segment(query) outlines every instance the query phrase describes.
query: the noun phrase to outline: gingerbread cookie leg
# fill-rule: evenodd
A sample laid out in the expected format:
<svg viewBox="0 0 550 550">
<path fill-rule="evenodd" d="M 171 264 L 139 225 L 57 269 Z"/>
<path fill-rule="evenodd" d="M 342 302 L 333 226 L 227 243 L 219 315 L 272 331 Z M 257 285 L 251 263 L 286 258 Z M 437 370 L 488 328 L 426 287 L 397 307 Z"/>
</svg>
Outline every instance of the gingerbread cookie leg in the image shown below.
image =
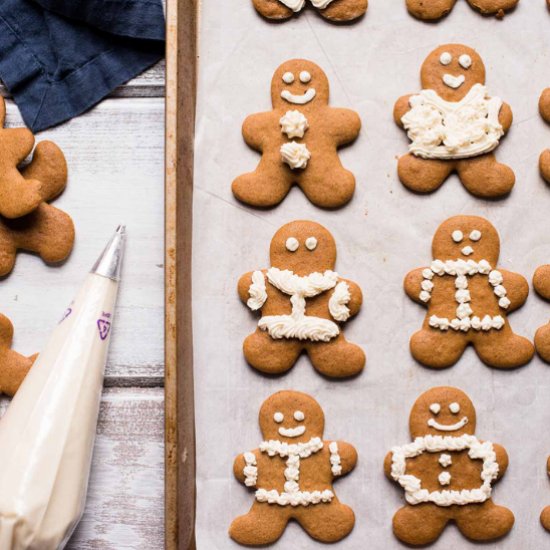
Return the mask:
<svg viewBox="0 0 550 550">
<path fill-rule="evenodd" d="M 397 511 L 393 518 L 393 531 L 396 537 L 404 543 L 416 546 L 428 545 L 438 539 L 448 522 L 448 515 L 447 511 L 433 504 L 427 503 L 414 506 L 406 505 Z"/>
<path fill-rule="evenodd" d="M 550 150 L 548 149 L 543 151 L 540 157 L 539 162 L 539 167 L 541 175 L 546 182 L 550 183 Z"/>
<path fill-rule="evenodd" d="M 550 506 L 546 506 L 543 510 L 540 516 L 540 521 L 544 528 L 548 531 L 550 531 Z"/>
<path fill-rule="evenodd" d="M 461 181 L 468 191 L 476 196 L 484 198 L 495 198 L 509 194 L 514 186 L 515 182 L 515 175 L 511 168 L 506 165 L 498 163 L 494 154 L 490 153 L 482 156 L 457 162 L 457 171 Z"/>
<path fill-rule="evenodd" d="M 450 175 L 454 168 L 454 163 L 447 161 L 425 159 L 408 154 L 401 157 L 398 162 L 398 175 L 401 182 L 410 190 L 417 193 L 429 193 L 434 191 L 440 187 Z"/>
<path fill-rule="evenodd" d="M 287 19 L 293 16 L 293 11 L 278 0 L 253 0 L 254 7 L 262 16 L 270 19 L 283 20 Z"/>
<path fill-rule="evenodd" d="M 316 164 L 313 160 L 309 165 L 307 171 L 301 176 L 299 185 L 309 200 L 314 204 L 323 208 L 338 208 L 346 204 L 352 199 L 355 189 L 355 178 L 353 174 L 342 166 L 337 155 L 334 155 L 333 160 L 328 171 L 326 162 Z"/>
<path fill-rule="evenodd" d="M 287 195 L 292 185 L 294 177 L 286 165 L 282 165 L 277 169 L 273 168 L 280 165 L 280 155 L 264 154 L 257 168 L 254 172 L 247 173 L 240 176 L 235 179 L 232 185 L 232 190 L 236 198 L 242 202 L 253 206 L 265 208 L 274 206 L 280 203 Z"/>
<path fill-rule="evenodd" d="M 427 20 L 436 20 L 442 18 L 450 12 L 456 3 L 456 0 L 407 0 L 407 9 L 412 15 L 420 19 Z"/>
<path fill-rule="evenodd" d="M 510 10 L 514 8 L 517 4 L 519 0 L 468 0 L 468 3 L 482 14 L 489 15 L 497 14 L 501 12 L 505 12 Z"/>
<path fill-rule="evenodd" d="M 550 364 L 550 324 L 540 327 L 537 331 L 535 337 L 535 345 L 537 352 L 542 359 Z"/>
<path fill-rule="evenodd" d="M 483 362 L 491 367 L 504 369 L 520 367 L 528 363 L 532 358 L 534 354 L 534 348 L 532 343 L 527 339 L 518 335 L 514 334 L 508 323 L 499 331 L 495 331 L 488 333 L 478 333 L 473 336 L 473 344 L 478 355 Z"/>
<path fill-rule="evenodd" d="M 508 508 L 496 505 L 489 499 L 483 503 L 475 505 L 471 507 L 467 506 L 457 510 L 454 517 L 456 523 L 459 530 L 468 538 L 475 541 L 488 541 L 500 538 L 507 534 L 512 528 L 514 524 L 514 515 Z"/>
<path fill-rule="evenodd" d="M 362 371 L 366 362 L 365 354 L 360 347 L 347 341 L 341 332 L 336 338 L 327 343 L 319 342 L 307 345 L 306 349 L 312 364 L 317 371 L 327 376 L 335 378 L 342 378 L 356 375 Z"/>
<path fill-rule="evenodd" d="M 334 0 L 324 9 L 319 10 L 319 13 L 326 19 L 337 22 L 351 21 L 363 16 L 366 12 L 368 7 L 368 0 Z"/>
<path fill-rule="evenodd" d="M 453 366 L 462 356 L 468 343 L 461 333 L 448 331 L 444 332 L 427 327 L 420 330 L 413 335 L 410 342 L 410 349 L 413 356 L 417 361 L 425 366 L 432 368 L 445 368 Z"/>
<path fill-rule="evenodd" d="M 335 543 L 345 538 L 353 530 L 355 522 L 355 514 L 349 506 L 342 504 L 335 496 L 332 501 L 319 507 L 306 510 L 296 516 L 296 519 L 308 534 L 314 539 L 324 543 Z"/>
<path fill-rule="evenodd" d="M 262 503 L 255 501 L 248 513 L 236 518 L 232 523 L 229 530 L 229 534 L 231 538 L 240 544 L 248 546 L 261 546 L 274 543 L 280 538 L 285 529 L 289 519 L 289 514 L 281 513 L 281 508 L 267 503 Z"/>
<path fill-rule="evenodd" d="M 268 374 L 281 374 L 287 371 L 294 366 L 303 348 L 303 344 L 299 341 L 293 340 L 274 339 L 266 332 L 258 329 L 246 338 L 243 345 L 244 354 L 247 361 L 254 368 Z"/>
</svg>

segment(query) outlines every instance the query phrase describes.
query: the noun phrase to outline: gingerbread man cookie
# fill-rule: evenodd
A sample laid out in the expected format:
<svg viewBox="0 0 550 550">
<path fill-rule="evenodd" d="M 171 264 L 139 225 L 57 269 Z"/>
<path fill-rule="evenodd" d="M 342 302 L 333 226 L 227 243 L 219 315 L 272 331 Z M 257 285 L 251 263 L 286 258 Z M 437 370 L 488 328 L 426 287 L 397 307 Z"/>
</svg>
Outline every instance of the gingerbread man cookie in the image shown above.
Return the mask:
<svg viewBox="0 0 550 550">
<path fill-rule="evenodd" d="M 540 518 L 541 523 L 546 530 L 550 532 L 550 506 L 546 506 L 541 513 Z M 547 461 L 547 472 L 550 477 L 550 456 Z"/>
<path fill-rule="evenodd" d="M 251 366 L 265 373 L 280 374 L 289 370 L 295 363 L 302 352 L 306 352 L 315 368 L 321 373 L 329 377 L 340 378 L 356 375 L 364 368 L 365 354 L 360 347 L 347 341 L 342 333 L 340 325 L 359 312 L 362 302 L 362 293 L 357 284 L 342 278 L 333 271 L 336 259 L 336 245 L 333 237 L 322 225 L 308 221 L 295 221 L 280 228 L 271 240 L 270 253 L 271 268 L 247 273 L 241 277 L 238 286 L 239 297 L 253 311 L 261 311 L 261 316 L 256 331 L 247 337 L 243 346 L 245 357 Z"/>
<path fill-rule="evenodd" d="M 70 217 L 64 212 L 52 206 L 45 201 L 50 201 L 57 197 L 65 188 L 67 177 L 67 168 L 64 155 L 56 145 L 50 142 L 41 142 L 35 149 L 33 161 L 21 171 L 24 181 L 32 182 L 37 181 L 41 182 L 41 195 L 44 201 L 29 214 L 20 218 L 12 219 L 0 217 L 0 276 L 4 276 L 11 272 L 15 263 L 17 250 L 24 250 L 36 253 L 47 263 L 57 263 L 66 259 L 72 250 L 75 236 L 74 226 Z"/>
<path fill-rule="evenodd" d="M 8 318 L 0 313 L 0 394 L 5 394 L 12 397 L 17 391 L 38 355 L 36 354 L 27 358 L 11 350 L 14 330 L 12 324 Z"/>
<path fill-rule="evenodd" d="M 471 194 L 484 198 L 496 198 L 509 194 L 515 183 L 515 175 L 509 167 L 497 162 L 493 152 L 509 129 L 513 119 L 510 107 L 499 98 L 490 96 L 485 85 L 485 67 L 479 55 L 472 48 L 457 44 L 448 44 L 435 49 L 425 60 L 421 70 L 422 91 L 418 94 L 401 97 L 394 107 L 394 117 L 397 124 L 406 131 L 411 142 L 408 154 L 398 160 L 398 174 L 401 181 L 408 189 L 418 193 L 429 193 L 438 189 L 455 170 L 462 183 Z"/>
<path fill-rule="evenodd" d="M 333 480 L 351 472 L 357 463 L 357 452 L 353 446 L 343 441 L 323 441 L 324 414 L 319 404 L 309 395 L 293 391 L 281 391 L 268 398 L 260 409 L 259 422 L 264 440 L 256 450 L 237 456 L 233 469 L 236 478 L 248 487 L 255 489 L 255 500 L 249 512 L 235 519 L 230 527 L 229 534 L 234 540 L 243 545 L 258 546 L 273 543 L 280 538 L 290 520 L 296 520 L 312 538 L 325 543 L 337 542 L 347 536 L 354 527 L 355 517 L 351 508 L 341 503 L 334 493 Z"/>
<path fill-rule="evenodd" d="M 335 22 L 344 22 L 354 20 L 362 16 L 366 13 L 368 6 L 368 0 L 309 0 L 312 6 L 326 19 Z M 253 0 L 254 7 L 263 16 L 270 19 L 279 20 L 285 20 L 302 11 L 306 5 L 307 0 Z"/>
<path fill-rule="evenodd" d="M 408 10 L 414 17 L 424 20 L 437 20 L 442 18 L 449 14 L 455 5 L 456 0 L 406 0 Z M 484 15 L 494 15 L 500 18 L 504 17 L 505 13 L 515 8 L 520 0 L 467 0 L 469 5 Z"/>
<path fill-rule="evenodd" d="M 550 123 L 550 88 L 546 88 L 542 93 L 539 100 L 539 111 L 543 119 L 548 123 Z M 541 155 L 539 161 L 539 166 L 542 177 L 544 178 L 546 182 L 550 183 L 550 149 L 546 149 Z"/>
<path fill-rule="evenodd" d="M 533 278 L 533 284 L 536 291 L 541 297 L 550 302 L 550 265 L 544 265 L 537 269 Z M 535 338 L 535 347 L 540 357 L 546 362 L 550 363 L 550 323 L 538 328 Z"/>
<path fill-rule="evenodd" d="M 481 441 L 474 435 L 476 426 L 476 414 L 474 406 L 466 394 L 457 388 L 447 387 L 436 387 L 426 392 L 417 399 L 411 411 L 409 421 L 412 442 L 392 449 L 385 459 L 384 468 L 386 476 L 404 488 L 406 504 L 393 517 L 393 531 L 397 538 L 407 544 L 418 546 L 435 542 L 449 522 L 455 522 L 462 534 L 473 541 L 490 541 L 506 535 L 513 527 L 514 517 L 510 509 L 494 504 L 492 498 L 492 484 L 503 476 L 508 466 L 508 457 L 504 448 L 488 441 Z"/>
<path fill-rule="evenodd" d="M 0 97 L 0 215 L 9 218 L 19 218 L 35 210 L 47 197 L 47 191 L 43 189 L 41 181 L 29 175 L 25 176 L 25 170 L 19 170 L 19 166 L 28 156 L 34 147 L 35 139 L 31 131 L 26 128 L 3 128 L 5 122 L 6 112 L 5 100 Z M 65 160 L 58 164 L 58 148 L 52 142 L 44 141 L 37 146 L 34 157 L 31 164 L 45 166 L 51 169 L 57 164 L 59 170 L 66 170 Z"/>
<path fill-rule="evenodd" d="M 334 208 L 342 206 L 351 200 L 355 189 L 355 176 L 341 165 L 337 149 L 355 140 L 359 134 L 361 122 L 357 114 L 351 110 L 329 107 L 329 85 L 327 77 L 320 67 L 309 61 L 297 59 L 286 62 L 277 69 L 273 77 L 271 90 L 273 111 L 248 116 L 243 125 L 243 137 L 250 147 L 262 153 L 261 161 L 254 172 L 242 175 L 234 181 L 232 187 L 235 198 L 247 204 L 258 207 L 271 207 L 280 203 L 287 195 L 293 184 L 298 185 L 313 204 L 326 208 Z"/>
<path fill-rule="evenodd" d="M 489 366 L 500 368 L 512 368 L 521 366 L 531 361 L 535 349 L 530 341 L 513 333 L 506 315 L 521 307 L 528 297 L 529 285 L 523 276 L 497 267 L 500 251 L 500 238 L 495 228 L 484 218 L 472 216 L 457 216 L 447 220 L 438 228 L 432 243 L 433 261 L 429 267 L 419 268 L 409 273 L 404 282 L 405 290 L 409 298 L 429 308 L 422 329 L 411 337 L 410 349 L 415 359 L 426 366 L 436 368 L 450 367 L 458 361 L 469 344 L 473 345 L 480 359 Z"/>
</svg>

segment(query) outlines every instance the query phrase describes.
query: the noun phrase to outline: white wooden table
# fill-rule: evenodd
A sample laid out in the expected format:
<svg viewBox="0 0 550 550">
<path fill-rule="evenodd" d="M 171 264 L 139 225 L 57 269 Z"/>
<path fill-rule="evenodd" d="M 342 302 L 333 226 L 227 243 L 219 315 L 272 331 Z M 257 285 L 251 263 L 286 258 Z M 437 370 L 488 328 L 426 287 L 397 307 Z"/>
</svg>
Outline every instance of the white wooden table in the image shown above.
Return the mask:
<svg viewBox="0 0 550 550">
<path fill-rule="evenodd" d="M 56 128 L 38 135 L 37 140 L 52 139 L 64 150 L 69 166 L 69 181 L 66 192 L 54 203 L 74 217 L 77 234 L 74 252 L 62 266 L 49 267 L 30 254 L 20 254 L 14 271 L 7 279 L 0 281 L 0 311 L 9 317 L 15 325 L 15 349 L 28 355 L 39 350 L 111 234 L 120 222 L 128 227 L 128 245 L 98 428 L 93 467 L 85 515 L 67 548 L 80 550 L 161 549 L 164 543 L 163 311 L 163 279 L 164 67 L 163 62 L 121 88 L 88 113 Z M 23 124 L 16 106 L 8 99 L 7 126 L 19 126 Z M 9 403 L 3 399 L 2 409 Z"/>
</svg>

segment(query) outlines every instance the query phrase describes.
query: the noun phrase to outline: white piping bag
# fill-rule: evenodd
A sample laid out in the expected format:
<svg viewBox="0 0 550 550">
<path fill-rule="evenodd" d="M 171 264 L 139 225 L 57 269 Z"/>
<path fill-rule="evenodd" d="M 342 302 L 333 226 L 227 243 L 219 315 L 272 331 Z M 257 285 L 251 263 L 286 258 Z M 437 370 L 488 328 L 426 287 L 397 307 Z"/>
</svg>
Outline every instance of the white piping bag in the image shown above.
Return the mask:
<svg viewBox="0 0 550 550">
<path fill-rule="evenodd" d="M 125 228 L 120 226 L 97 262 L 30 371 L 0 422 L 0 550 L 58 550 L 65 546 L 81 518 L 84 510 L 104 376 L 104 372 L 118 287 L 125 240 Z"/>
</svg>

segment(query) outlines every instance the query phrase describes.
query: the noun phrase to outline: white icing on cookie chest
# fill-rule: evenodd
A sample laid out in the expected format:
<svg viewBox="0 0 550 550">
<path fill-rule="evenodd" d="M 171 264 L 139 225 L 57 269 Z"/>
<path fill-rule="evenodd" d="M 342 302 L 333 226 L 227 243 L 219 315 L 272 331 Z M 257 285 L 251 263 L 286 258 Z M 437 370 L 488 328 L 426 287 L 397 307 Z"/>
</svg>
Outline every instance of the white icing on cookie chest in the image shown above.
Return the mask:
<svg viewBox="0 0 550 550">
<path fill-rule="evenodd" d="M 487 276 L 489 285 L 493 286 L 493 292 L 497 298 L 499 307 L 505 310 L 511 305 L 505 288 L 502 284 L 503 280 L 502 273 L 493 269 L 485 259 L 478 262 L 471 260 L 450 260 L 444 261 L 435 259 L 429 268 L 422 271 L 423 278 L 419 299 L 426 304 L 431 300 L 431 295 L 434 285 L 434 276 L 442 277 L 446 275 L 455 277 L 455 300 L 457 304 L 456 317 L 452 319 L 432 315 L 429 320 L 430 327 L 444 331 L 452 330 L 466 332 L 471 330 L 480 331 L 500 330 L 505 324 L 505 319 L 500 315 L 473 315 L 472 298 L 469 288 L 469 277 L 477 276 Z"/>
<path fill-rule="evenodd" d="M 283 493 L 273 489 L 258 488 L 255 495 L 257 501 L 282 506 L 307 506 L 317 504 L 322 502 L 327 503 L 331 501 L 335 494 L 330 490 L 302 491 L 299 485 L 301 461 L 322 450 L 324 445 L 320 438 L 315 437 L 305 443 L 290 444 L 276 440 L 265 441 L 260 444 L 260 451 L 271 457 L 279 456 L 287 459 L 284 474 L 285 481 Z M 244 453 L 245 466 L 243 472 L 245 476 L 245 485 L 249 487 L 257 486 L 258 472 L 256 459 L 254 453 Z M 336 441 L 329 444 L 331 471 L 335 477 L 342 474 L 341 461 Z"/>
<path fill-rule="evenodd" d="M 280 120 L 281 130 L 283 134 L 286 134 L 289 139 L 296 138 L 303 138 L 309 127 L 307 119 L 299 110 L 292 110 L 286 112 Z"/>
<path fill-rule="evenodd" d="M 288 270 L 280 270 L 276 268 L 270 268 L 267 272 L 267 278 L 270 284 L 285 294 L 289 295 L 293 313 L 289 315 L 279 315 L 265 316 L 260 319 L 258 326 L 269 333 L 273 339 L 294 338 L 301 340 L 320 341 L 327 342 L 336 337 L 340 332 L 338 325 L 329 319 L 322 318 L 306 315 L 306 299 L 314 297 L 334 288 L 334 292 L 329 300 L 329 312 L 336 321 L 343 322 L 349 318 L 350 312 L 347 306 L 351 298 L 348 285 L 344 281 L 338 282 L 339 275 L 331 270 L 324 273 L 313 273 L 305 277 L 301 277 Z M 264 300 L 265 280 L 262 273 L 263 289 L 259 277 L 250 287 L 249 293 L 251 297 L 248 304 L 251 309 L 259 309 L 265 302 L 267 298 L 267 293 Z"/>
<path fill-rule="evenodd" d="M 293 170 L 306 168 L 309 160 L 311 159 L 311 154 L 305 144 L 292 141 L 282 145 L 280 149 L 281 157 L 284 163 L 285 163 Z"/>
<path fill-rule="evenodd" d="M 416 438 L 412 443 L 392 449 L 391 477 L 405 489 L 405 497 L 408 503 L 414 505 L 427 502 L 432 502 L 439 506 L 464 505 L 484 502 L 491 497 L 492 483 L 498 476 L 499 468 L 492 442 L 481 442 L 473 435 L 464 434 L 458 437 L 446 436 L 428 436 Z M 483 461 L 479 487 L 459 491 L 443 489 L 439 491 L 429 491 L 422 488 L 422 480 L 412 475 L 406 473 L 406 463 L 407 459 L 415 458 L 426 452 L 433 453 L 440 453 L 444 451 L 457 452 L 467 450 L 470 459 Z M 442 486 L 450 484 L 452 479 L 449 472 L 441 472 L 437 479 Z M 443 463 L 450 465 L 452 461 L 450 455 L 443 453 L 439 458 L 439 462 L 443 467 Z"/>
<path fill-rule="evenodd" d="M 491 152 L 498 146 L 500 139 L 504 134 L 503 128 L 499 121 L 499 115 L 502 105 L 502 99 L 489 97 L 485 86 L 476 83 L 460 102 L 449 102 L 444 100 L 433 90 L 423 90 L 417 95 L 411 97 L 409 101 L 411 108 L 401 119 L 404 127 L 411 141 L 409 149 L 413 155 L 429 159 L 460 159 L 469 158 Z"/>
</svg>

